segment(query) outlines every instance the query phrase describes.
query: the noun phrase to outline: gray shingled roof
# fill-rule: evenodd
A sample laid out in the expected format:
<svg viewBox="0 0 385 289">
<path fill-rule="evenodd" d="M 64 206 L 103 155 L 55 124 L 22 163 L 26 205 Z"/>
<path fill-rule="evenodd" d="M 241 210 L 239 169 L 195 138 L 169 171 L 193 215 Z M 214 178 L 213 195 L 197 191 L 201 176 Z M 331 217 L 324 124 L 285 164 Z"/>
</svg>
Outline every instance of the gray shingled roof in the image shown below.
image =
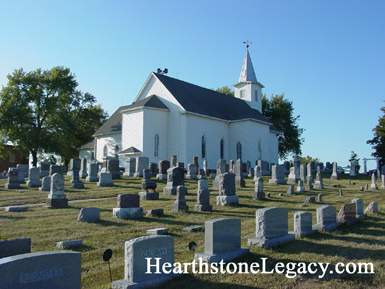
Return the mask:
<svg viewBox="0 0 385 289">
<path fill-rule="evenodd" d="M 164 109 L 168 109 L 166 105 L 165 105 L 157 96 L 153 95 L 142 100 L 129 105 L 119 107 L 111 117 L 93 134 L 96 136 L 107 134 L 112 134 L 121 132 L 122 128 L 122 111 L 125 110 L 140 107 L 148 107 Z"/>
<path fill-rule="evenodd" d="M 92 149 L 93 151 L 94 147 L 94 139 L 92 140 L 79 148 L 77 149 L 79 150 L 88 149 Z"/>
<path fill-rule="evenodd" d="M 252 108 L 244 101 L 238 98 L 233 97 L 233 96 L 220 93 L 210 89 L 205 88 L 163 75 L 154 72 L 156 76 L 170 92 L 187 112 L 190 112 L 230 121 L 246 119 L 252 119 L 265 122 L 270 123 L 262 113 Z"/>
</svg>

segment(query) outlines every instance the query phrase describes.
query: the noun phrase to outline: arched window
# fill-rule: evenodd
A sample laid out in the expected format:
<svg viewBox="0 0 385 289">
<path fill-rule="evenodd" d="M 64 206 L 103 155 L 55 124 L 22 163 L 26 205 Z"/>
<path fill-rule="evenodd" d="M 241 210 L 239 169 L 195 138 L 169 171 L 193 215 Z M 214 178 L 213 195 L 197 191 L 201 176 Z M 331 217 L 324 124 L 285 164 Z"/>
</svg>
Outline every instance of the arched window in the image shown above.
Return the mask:
<svg viewBox="0 0 385 289">
<path fill-rule="evenodd" d="M 115 148 L 115 158 L 118 158 L 118 153 L 120 150 L 118 145 L 116 145 Z"/>
<path fill-rule="evenodd" d="M 201 148 L 202 158 L 205 158 L 206 156 L 206 144 L 204 135 L 203 134 L 201 141 Z"/>
<path fill-rule="evenodd" d="M 236 147 L 237 153 L 237 159 L 242 159 L 242 146 L 240 142 L 238 142 Z"/>
<path fill-rule="evenodd" d="M 108 149 L 106 144 L 103 149 L 103 157 L 106 157 L 107 155 L 107 153 Z"/>
<path fill-rule="evenodd" d="M 223 137 L 220 142 L 220 159 L 224 159 L 224 142 Z"/>
<path fill-rule="evenodd" d="M 262 160 L 262 149 L 261 140 L 259 140 L 258 143 L 258 160 Z"/>
<path fill-rule="evenodd" d="M 158 157 L 159 149 L 159 137 L 157 133 L 154 138 L 154 157 Z"/>
</svg>

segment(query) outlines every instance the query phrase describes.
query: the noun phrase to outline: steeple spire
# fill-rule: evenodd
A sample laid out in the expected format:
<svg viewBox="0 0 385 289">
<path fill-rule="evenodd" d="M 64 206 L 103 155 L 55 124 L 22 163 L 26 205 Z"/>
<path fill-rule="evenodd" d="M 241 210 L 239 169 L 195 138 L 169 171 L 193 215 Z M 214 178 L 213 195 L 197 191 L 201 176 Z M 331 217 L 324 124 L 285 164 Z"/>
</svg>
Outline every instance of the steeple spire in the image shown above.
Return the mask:
<svg viewBox="0 0 385 289">
<path fill-rule="evenodd" d="M 252 82 L 257 83 L 257 80 L 252 63 L 251 58 L 249 54 L 248 47 L 249 45 L 247 44 L 246 52 L 243 63 L 239 79 L 239 82 L 244 82 L 248 81 Z"/>
</svg>

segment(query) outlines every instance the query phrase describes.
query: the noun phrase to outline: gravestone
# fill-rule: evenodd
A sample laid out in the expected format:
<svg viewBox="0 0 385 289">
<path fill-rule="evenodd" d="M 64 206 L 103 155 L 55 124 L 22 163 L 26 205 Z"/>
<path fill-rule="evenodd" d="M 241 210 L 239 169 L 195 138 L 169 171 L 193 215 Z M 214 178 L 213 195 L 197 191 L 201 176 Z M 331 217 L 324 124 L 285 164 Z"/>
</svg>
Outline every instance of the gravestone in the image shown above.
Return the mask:
<svg viewBox="0 0 385 289">
<path fill-rule="evenodd" d="M 110 173 L 106 173 L 100 172 L 99 176 L 99 180 L 96 184 L 97 186 L 104 187 L 114 186 L 114 183 L 112 181 L 112 174 Z"/>
<path fill-rule="evenodd" d="M 30 253 L 31 251 L 31 238 L 22 238 L 24 239 L 20 239 L 4 240 L 0 241 L 0 259 L 3 258 L 7 257 L 21 254 Z"/>
<path fill-rule="evenodd" d="M 315 197 L 313 196 L 309 197 L 307 197 L 304 201 L 304 203 L 308 204 L 313 203 L 315 203 Z"/>
<path fill-rule="evenodd" d="M 150 209 L 152 210 L 147 210 L 146 213 L 146 217 L 153 216 L 160 217 L 164 215 L 164 210 L 162 209 Z"/>
<path fill-rule="evenodd" d="M 200 174 L 199 173 L 199 158 L 196 156 L 194 156 L 193 159 L 193 165 L 194 163 L 196 167 L 195 174 L 196 175 Z"/>
<path fill-rule="evenodd" d="M 82 246 L 83 244 L 82 240 L 80 238 L 79 240 L 63 241 L 57 242 L 56 245 L 57 248 L 65 249 L 78 248 Z"/>
<path fill-rule="evenodd" d="M 8 172 L 8 176 L 7 183 L 5 183 L 4 187 L 7 189 L 15 189 L 20 188 L 20 183 L 18 182 L 18 178 L 19 170 L 16 168 L 9 168 Z"/>
<path fill-rule="evenodd" d="M 79 172 L 80 171 L 74 170 L 72 172 L 72 178 L 71 183 L 73 184 L 73 188 L 78 189 L 83 189 L 85 188 L 84 185 L 80 179 Z"/>
<path fill-rule="evenodd" d="M 125 219 L 134 219 L 143 217 L 143 210 L 140 206 L 140 199 L 139 195 L 135 194 L 122 194 L 117 196 L 117 208 L 113 208 L 113 216 L 114 218 Z"/>
<path fill-rule="evenodd" d="M 186 179 L 197 179 L 197 173 L 196 175 L 197 169 L 197 168 L 196 164 L 192 163 L 194 164 L 188 164 L 187 169 Z"/>
<path fill-rule="evenodd" d="M 154 228 L 156 229 L 152 229 L 146 230 L 146 234 L 149 235 L 155 236 L 160 235 L 167 235 L 168 231 L 168 228 Z"/>
<path fill-rule="evenodd" d="M 37 252 L 17 255 L 0 259 L 0 288 L 10 288 L 14 289 L 23 288 L 34 288 L 38 289 L 43 288 L 66 288 L 81 289 L 81 253 L 68 251 L 46 251 L 44 252 Z"/>
<path fill-rule="evenodd" d="M 352 203 L 348 204 L 343 204 L 337 216 L 337 221 L 341 223 L 353 224 L 357 222 L 358 220 L 356 217 L 356 204 Z"/>
<path fill-rule="evenodd" d="M 113 180 L 116 179 L 121 179 L 121 174 L 119 166 L 119 160 L 116 158 L 107 156 L 107 157 L 103 159 L 106 163 L 106 172 L 111 174 Z M 147 162 L 147 167 L 145 168 L 148 168 L 148 164 Z"/>
<path fill-rule="evenodd" d="M 202 169 L 199 170 L 198 178 L 199 180 L 201 179 L 205 180 L 203 179 L 206 179 L 206 175 L 204 170 Z"/>
<path fill-rule="evenodd" d="M 45 160 L 44 161 L 40 163 L 40 177 L 42 178 L 46 176 L 50 175 L 50 169 L 51 163 L 49 161 Z"/>
<path fill-rule="evenodd" d="M 234 165 L 234 160 L 230 160 L 229 163 L 228 168 L 228 172 L 233 173 L 235 172 L 233 171 Z M 226 171 L 226 168 L 225 168 L 223 173 L 227 172 Z M 218 162 L 217 164 L 217 170 L 218 168 Z"/>
<path fill-rule="evenodd" d="M 86 182 L 97 182 L 99 181 L 98 172 L 98 165 L 96 164 L 91 163 L 89 164 L 88 165 L 88 176 L 86 178 Z"/>
<path fill-rule="evenodd" d="M 262 176 L 266 176 L 270 175 L 269 164 L 267 161 L 259 160 L 257 162 L 258 167 L 259 165 L 261 169 L 261 174 Z"/>
<path fill-rule="evenodd" d="M 255 200 L 261 200 L 265 199 L 265 193 L 263 191 L 263 179 L 260 177 L 259 176 L 255 182 L 254 187 L 254 192 L 252 194 L 252 199 Z"/>
<path fill-rule="evenodd" d="M 236 188 L 245 187 L 245 181 L 243 177 L 242 162 L 241 158 L 240 160 L 239 158 L 236 163 L 235 181 L 235 186 Z"/>
<path fill-rule="evenodd" d="M 286 161 L 283 163 L 284 170 L 284 174 L 289 174 L 290 170 L 290 162 Z"/>
<path fill-rule="evenodd" d="M 149 165 L 149 167 L 151 174 L 152 177 L 156 177 L 156 176 L 158 172 L 158 165 L 156 163 L 150 162 Z"/>
<path fill-rule="evenodd" d="M 353 177 L 357 177 L 358 171 L 358 164 L 356 160 L 352 160 L 354 161 L 351 161 L 350 172 L 350 176 Z"/>
<path fill-rule="evenodd" d="M 360 219 L 366 217 L 366 215 L 364 213 L 363 204 L 363 200 L 359 198 L 356 198 L 352 200 L 352 204 L 353 202 L 356 206 L 356 217 Z"/>
<path fill-rule="evenodd" d="M 172 167 L 167 170 L 167 183 L 165 188 L 164 186 L 163 193 L 166 195 L 176 195 L 176 190 L 177 186 L 183 186 L 184 184 L 184 171 L 182 168 L 178 167 Z"/>
<path fill-rule="evenodd" d="M 339 191 L 339 195 L 342 196 L 343 196 L 343 193 L 341 189 Z"/>
<path fill-rule="evenodd" d="M 381 184 L 380 188 L 383 189 L 385 189 L 385 175 L 381 175 Z"/>
<path fill-rule="evenodd" d="M 284 179 L 284 174 L 285 168 L 282 166 L 275 165 L 273 166 L 272 167 L 272 177 L 273 178 L 269 179 L 269 184 L 286 184 L 287 182 L 288 181 Z"/>
<path fill-rule="evenodd" d="M 307 177 L 312 176 L 313 171 L 312 170 L 312 164 L 313 162 L 309 163 L 307 165 Z"/>
<path fill-rule="evenodd" d="M 300 168 L 295 167 L 291 167 L 290 170 L 290 172 L 288 177 L 287 184 L 294 184 L 298 183 L 298 180 L 300 180 L 299 169 Z"/>
<path fill-rule="evenodd" d="M 166 180 L 167 178 L 167 171 L 170 167 L 170 162 L 166 160 L 161 160 L 163 161 L 159 161 L 159 168 L 158 175 L 156 177 L 157 179 Z"/>
<path fill-rule="evenodd" d="M 225 174 L 220 174 L 219 181 L 219 196 L 217 196 L 216 201 L 216 205 L 222 206 L 234 204 L 239 204 L 239 198 L 236 194 L 235 191 L 235 174 L 231 173 L 223 173 Z"/>
<path fill-rule="evenodd" d="M 39 188 L 40 191 L 50 191 L 51 185 L 51 176 L 45 176 L 47 177 L 43 177 L 42 182 L 42 186 L 40 187 Z"/>
<path fill-rule="evenodd" d="M 212 207 L 210 204 L 210 192 L 208 186 L 208 181 L 206 180 L 200 180 L 198 181 L 197 198 L 197 203 L 194 207 L 195 212 L 196 211 L 212 211 Z"/>
<path fill-rule="evenodd" d="M 19 177 L 23 176 L 22 177 L 23 179 L 26 178 L 28 178 L 29 174 L 29 165 L 27 164 L 17 164 L 16 168 L 19 169 Z"/>
<path fill-rule="evenodd" d="M 99 208 L 91 207 L 89 208 L 82 208 L 79 213 L 77 221 L 80 222 L 96 222 L 100 221 L 100 210 Z"/>
<path fill-rule="evenodd" d="M 301 192 L 305 191 L 305 189 L 303 185 L 303 181 L 300 179 L 298 182 L 298 184 L 296 190 L 297 192 Z"/>
<path fill-rule="evenodd" d="M 176 155 L 172 155 L 171 157 L 170 168 L 177 167 L 177 157 Z"/>
<path fill-rule="evenodd" d="M 339 180 L 339 178 L 337 170 L 337 162 L 333 162 L 333 171 L 331 176 L 330 179 L 335 180 Z"/>
<path fill-rule="evenodd" d="M 300 180 L 304 181 L 302 182 L 305 183 L 306 183 L 306 179 L 307 175 L 306 165 L 302 164 L 300 166 Z"/>
<path fill-rule="evenodd" d="M 367 191 L 368 191 L 368 183 L 366 183 L 365 186 L 364 190 Z"/>
<path fill-rule="evenodd" d="M 144 169 L 148 169 L 149 165 L 149 158 L 147 157 L 141 156 L 136 158 L 136 168 L 135 172 L 134 177 L 143 177 L 143 171 Z"/>
<path fill-rule="evenodd" d="M 314 234 L 318 231 L 312 229 L 312 214 L 309 212 L 305 212 L 301 211 L 294 214 L 294 231 L 288 233 L 290 234 L 294 234 L 296 238 L 301 238 L 309 234 Z"/>
<path fill-rule="evenodd" d="M 143 172 L 142 186 L 142 190 L 143 191 L 139 192 L 140 200 L 158 200 L 159 198 L 159 193 L 155 191 L 157 187 L 157 183 L 151 180 L 151 173 L 150 169 L 144 169 Z M 152 189 L 152 192 L 148 191 Z"/>
<path fill-rule="evenodd" d="M 82 158 L 81 161 L 81 167 L 79 172 L 79 176 L 84 179 L 88 176 L 87 169 L 88 162 L 86 158 Z"/>
<path fill-rule="evenodd" d="M 248 248 L 241 248 L 241 219 L 213 219 L 205 222 L 205 248 L 204 252 L 195 254 L 195 260 L 199 261 L 200 258 L 204 262 L 211 263 L 224 261 L 222 262 L 226 263 L 231 261 L 250 252 Z"/>
<path fill-rule="evenodd" d="M 291 185 L 288 187 L 287 194 L 292 195 L 290 194 L 294 194 L 294 187 L 295 186 Z"/>
<path fill-rule="evenodd" d="M 203 161 L 203 169 L 206 177 L 207 175 L 208 177 L 208 165 L 206 157 L 205 157 Z"/>
<path fill-rule="evenodd" d="M 313 187 L 315 188 L 313 189 L 324 189 L 324 185 L 322 179 L 321 173 L 319 172 L 317 172 L 316 176 L 316 180 Z M 318 168 L 320 168 L 319 166 Z"/>
<path fill-rule="evenodd" d="M 255 183 L 260 176 L 261 178 L 261 168 L 259 166 L 255 166 L 254 171 L 254 177 L 252 183 L 252 184 L 256 184 Z"/>
<path fill-rule="evenodd" d="M 288 210 L 285 208 L 280 208 L 268 207 L 262 209 L 256 210 L 256 237 L 248 239 L 248 247 L 257 246 L 261 248 L 271 248 L 295 239 L 295 235 L 291 234 L 288 234 Z"/>
<path fill-rule="evenodd" d="M 50 193 L 47 198 L 46 203 L 48 207 L 63 208 L 68 207 L 68 199 L 67 201 L 66 196 L 64 193 L 64 179 L 63 175 L 59 173 L 56 173 L 51 176 L 51 180 Z"/>
<path fill-rule="evenodd" d="M 365 213 L 378 213 L 378 202 L 374 202 L 376 201 L 372 202 L 371 202 L 365 210 Z"/>
<path fill-rule="evenodd" d="M 29 169 L 29 175 L 28 177 L 27 186 L 32 188 L 33 187 L 39 187 L 41 186 L 40 175 L 40 170 L 38 167 L 34 167 Z"/>
<path fill-rule="evenodd" d="M 79 171 L 81 167 L 81 160 L 78 158 L 72 158 L 74 159 L 70 159 L 70 163 L 68 173 L 67 171 L 67 176 L 72 176 L 72 172 L 73 170 L 77 170 Z"/>
<path fill-rule="evenodd" d="M 220 175 L 225 173 L 226 171 L 226 161 L 223 159 L 221 159 L 217 161 L 216 172 L 215 180 L 213 182 L 212 186 L 213 190 L 219 190 L 219 179 Z"/>
<path fill-rule="evenodd" d="M 151 236 L 141 237 L 125 242 L 124 275 L 124 279 L 115 281 L 112 282 L 112 289 L 133 288 L 145 288 L 153 286 L 160 285 L 166 281 L 171 279 L 176 275 L 173 274 L 174 256 L 174 238 L 171 236 Z M 167 267 L 171 272 L 167 274 L 160 270 L 160 274 L 156 272 L 156 266 L 147 266 L 148 262 L 148 258 L 151 264 L 159 263 L 159 268 L 165 268 L 162 266 L 166 263 L 171 264 L 171 267 Z"/>
<path fill-rule="evenodd" d="M 371 183 L 370 190 L 377 190 L 378 188 L 376 182 L 376 177 L 374 173 L 373 173 L 371 177 L 372 182 Z"/>
<path fill-rule="evenodd" d="M 308 176 L 307 178 L 306 187 L 305 185 L 305 190 L 306 190 L 308 191 L 313 189 L 313 180 L 312 176 Z"/>
<path fill-rule="evenodd" d="M 177 186 L 176 193 L 176 201 L 175 199 L 173 206 L 172 204 L 171 212 L 175 213 L 180 212 L 188 212 L 188 207 L 186 204 L 185 195 L 187 192 L 187 188 L 186 188 L 183 186 Z"/>
<path fill-rule="evenodd" d="M 326 205 L 317 208 L 317 224 L 313 225 L 313 229 L 321 231 L 331 231 L 335 229 L 341 225 L 341 223 L 337 222 L 336 219 L 336 208 L 333 206 L 326 206 Z"/>
<path fill-rule="evenodd" d="M 136 167 L 136 158 L 131 157 L 126 160 L 126 168 L 124 173 L 122 174 L 125 176 L 133 177 L 135 173 Z"/>
<path fill-rule="evenodd" d="M 318 202 L 322 202 L 322 194 L 318 194 Z"/>
<path fill-rule="evenodd" d="M 61 174 L 63 174 L 63 171 L 61 166 L 57 165 L 55 165 L 51 164 L 50 167 L 49 171 L 49 175 L 51 175 L 51 176 L 56 173 Z"/>
</svg>

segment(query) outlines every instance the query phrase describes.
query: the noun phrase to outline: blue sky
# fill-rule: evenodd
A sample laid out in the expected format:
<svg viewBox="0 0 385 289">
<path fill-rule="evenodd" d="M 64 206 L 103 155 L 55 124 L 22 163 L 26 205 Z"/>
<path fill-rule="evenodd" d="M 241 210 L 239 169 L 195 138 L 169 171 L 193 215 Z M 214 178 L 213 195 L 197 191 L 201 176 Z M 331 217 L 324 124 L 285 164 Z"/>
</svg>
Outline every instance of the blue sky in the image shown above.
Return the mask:
<svg viewBox="0 0 385 289">
<path fill-rule="evenodd" d="M 385 97 L 384 91 L 385 75 L 385 1 L 256 1 L 180 1 L 113 1 L 84 0 L 80 1 L 17 1 L 0 0 L 0 86 L 7 85 L 7 74 L 21 67 L 28 72 L 37 68 L 48 69 L 58 65 L 68 67 L 75 74 L 81 90 L 92 93 L 105 110 L 111 115 L 119 106 L 131 104 L 150 73 L 158 68 L 169 68 L 169 76 L 208 88 L 215 88 L 235 84 L 238 80 L 245 51 L 243 41 L 250 40 L 252 44 L 249 49 L 258 81 L 265 86 L 264 92 L 267 96 L 284 93 L 286 98 L 293 102 L 296 115 L 300 115 L 299 125 L 306 130 L 303 134 L 305 142 L 302 148 L 303 156 L 317 157 L 322 161 L 336 161 L 341 165 L 346 166 L 352 150 L 361 158 L 371 158 L 372 148 L 365 142 L 373 137 L 372 129 L 377 125 Z M 374 168 L 376 163 L 368 161 L 368 168 Z"/>
</svg>

